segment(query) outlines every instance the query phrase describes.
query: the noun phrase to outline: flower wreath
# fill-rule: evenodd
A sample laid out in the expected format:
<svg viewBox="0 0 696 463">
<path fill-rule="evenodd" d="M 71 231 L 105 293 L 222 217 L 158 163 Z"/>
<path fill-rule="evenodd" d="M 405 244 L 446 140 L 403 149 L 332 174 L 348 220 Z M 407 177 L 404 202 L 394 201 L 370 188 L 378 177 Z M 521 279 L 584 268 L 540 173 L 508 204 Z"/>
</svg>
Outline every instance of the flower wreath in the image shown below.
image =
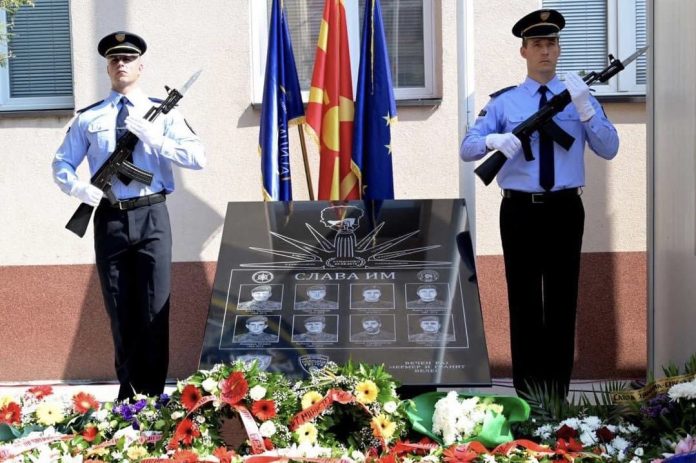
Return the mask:
<svg viewBox="0 0 696 463">
<path fill-rule="evenodd" d="M 296 440 L 300 444 L 363 452 L 385 447 L 392 440 L 405 435 L 407 422 L 404 403 L 396 395 L 396 383 L 392 376 L 385 371 L 383 366 L 355 365 L 351 363 L 341 367 L 330 361 L 323 369 L 312 372 L 307 380 L 296 384 L 294 389 L 300 399 L 302 411 L 291 420 L 290 427 L 294 432 Z"/>
</svg>

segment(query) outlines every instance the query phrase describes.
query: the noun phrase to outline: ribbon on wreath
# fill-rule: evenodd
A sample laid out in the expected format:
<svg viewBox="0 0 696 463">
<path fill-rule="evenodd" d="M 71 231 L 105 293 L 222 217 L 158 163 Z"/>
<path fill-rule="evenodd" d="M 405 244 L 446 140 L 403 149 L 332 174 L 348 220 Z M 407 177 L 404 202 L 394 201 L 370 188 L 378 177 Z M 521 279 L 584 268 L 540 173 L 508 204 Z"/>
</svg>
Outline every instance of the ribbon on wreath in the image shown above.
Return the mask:
<svg viewBox="0 0 696 463">
<path fill-rule="evenodd" d="M 9 459 L 14 458 L 22 454 L 35 449 L 42 445 L 43 445 L 63 440 L 71 440 L 75 435 L 56 435 L 52 436 L 47 436 L 24 439 L 19 440 L 7 445 L 0 446 L 0 462 Z"/>
<path fill-rule="evenodd" d="M 372 414 L 366 406 L 358 401 L 351 393 L 340 389 L 330 389 L 322 400 L 317 402 L 311 406 L 295 415 L 291 420 L 289 428 L 292 432 L 305 423 L 313 420 L 317 417 L 324 411 L 336 402 L 344 405 L 353 403 L 359 405 L 370 417 Z"/>
</svg>

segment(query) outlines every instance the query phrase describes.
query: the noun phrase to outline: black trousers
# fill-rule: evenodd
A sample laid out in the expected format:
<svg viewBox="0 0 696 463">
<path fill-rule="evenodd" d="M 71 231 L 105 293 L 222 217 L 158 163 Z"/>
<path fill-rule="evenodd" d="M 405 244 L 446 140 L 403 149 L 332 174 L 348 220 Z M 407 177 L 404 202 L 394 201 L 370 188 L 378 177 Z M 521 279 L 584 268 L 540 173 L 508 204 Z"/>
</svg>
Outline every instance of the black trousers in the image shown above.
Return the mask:
<svg viewBox="0 0 696 463">
<path fill-rule="evenodd" d="M 96 210 L 94 221 L 96 261 L 106 308 L 110 319 L 115 352 L 115 367 L 120 386 L 118 400 L 129 398 L 136 394 L 157 395 L 162 393 L 168 370 L 169 319 L 172 243 L 169 216 L 165 202 L 124 211 L 113 208 L 103 202 Z"/>
<path fill-rule="evenodd" d="M 500 212 L 500 226 L 508 291 L 513 375 L 514 386 L 518 393 L 529 391 L 528 384 L 533 384 L 553 390 L 563 398 L 567 396 L 574 359 L 575 327 L 581 247 L 584 227 L 584 208 L 579 196 L 567 195 L 549 200 L 537 205 L 525 197 L 503 198 Z"/>
</svg>

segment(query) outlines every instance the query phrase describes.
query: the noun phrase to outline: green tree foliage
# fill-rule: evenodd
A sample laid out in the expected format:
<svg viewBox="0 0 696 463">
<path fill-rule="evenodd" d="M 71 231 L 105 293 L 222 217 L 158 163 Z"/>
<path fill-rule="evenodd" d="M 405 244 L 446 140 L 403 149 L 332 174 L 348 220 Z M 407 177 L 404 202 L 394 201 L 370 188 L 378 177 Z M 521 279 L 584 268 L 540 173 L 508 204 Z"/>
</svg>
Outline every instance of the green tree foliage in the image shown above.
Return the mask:
<svg viewBox="0 0 696 463">
<path fill-rule="evenodd" d="M 34 0 L 0 0 L 0 45 L 7 43 L 11 37 L 12 33 L 12 23 L 11 19 L 13 14 L 20 8 L 23 6 L 34 6 Z M 4 66 L 11 55 L 7 56 L 6 54 L 0 53 L 0 66 Z M 7 22 L 3 19 L 7 17 Z"/>
</svg>

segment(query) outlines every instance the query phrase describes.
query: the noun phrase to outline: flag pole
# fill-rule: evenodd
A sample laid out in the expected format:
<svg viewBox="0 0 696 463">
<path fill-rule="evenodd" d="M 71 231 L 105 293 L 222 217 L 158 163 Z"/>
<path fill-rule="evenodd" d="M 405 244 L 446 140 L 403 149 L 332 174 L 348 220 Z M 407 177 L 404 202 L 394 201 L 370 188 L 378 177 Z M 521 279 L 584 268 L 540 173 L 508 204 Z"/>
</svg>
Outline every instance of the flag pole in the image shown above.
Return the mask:
<svg viewBox="0 0 696 463">
<path fill-rule="evenodd" d="M 306 147 L 304 131 L 302 122 L 296 126 L 298 127 L 301 148 L 303 157 L 304 167 L 307 184 L 309 195 L 309 199 L 313 201 L 315 199 L 314 196 L 311 178 L 311 174 L 308 162 L 307 151 Z"/>
</svg>

